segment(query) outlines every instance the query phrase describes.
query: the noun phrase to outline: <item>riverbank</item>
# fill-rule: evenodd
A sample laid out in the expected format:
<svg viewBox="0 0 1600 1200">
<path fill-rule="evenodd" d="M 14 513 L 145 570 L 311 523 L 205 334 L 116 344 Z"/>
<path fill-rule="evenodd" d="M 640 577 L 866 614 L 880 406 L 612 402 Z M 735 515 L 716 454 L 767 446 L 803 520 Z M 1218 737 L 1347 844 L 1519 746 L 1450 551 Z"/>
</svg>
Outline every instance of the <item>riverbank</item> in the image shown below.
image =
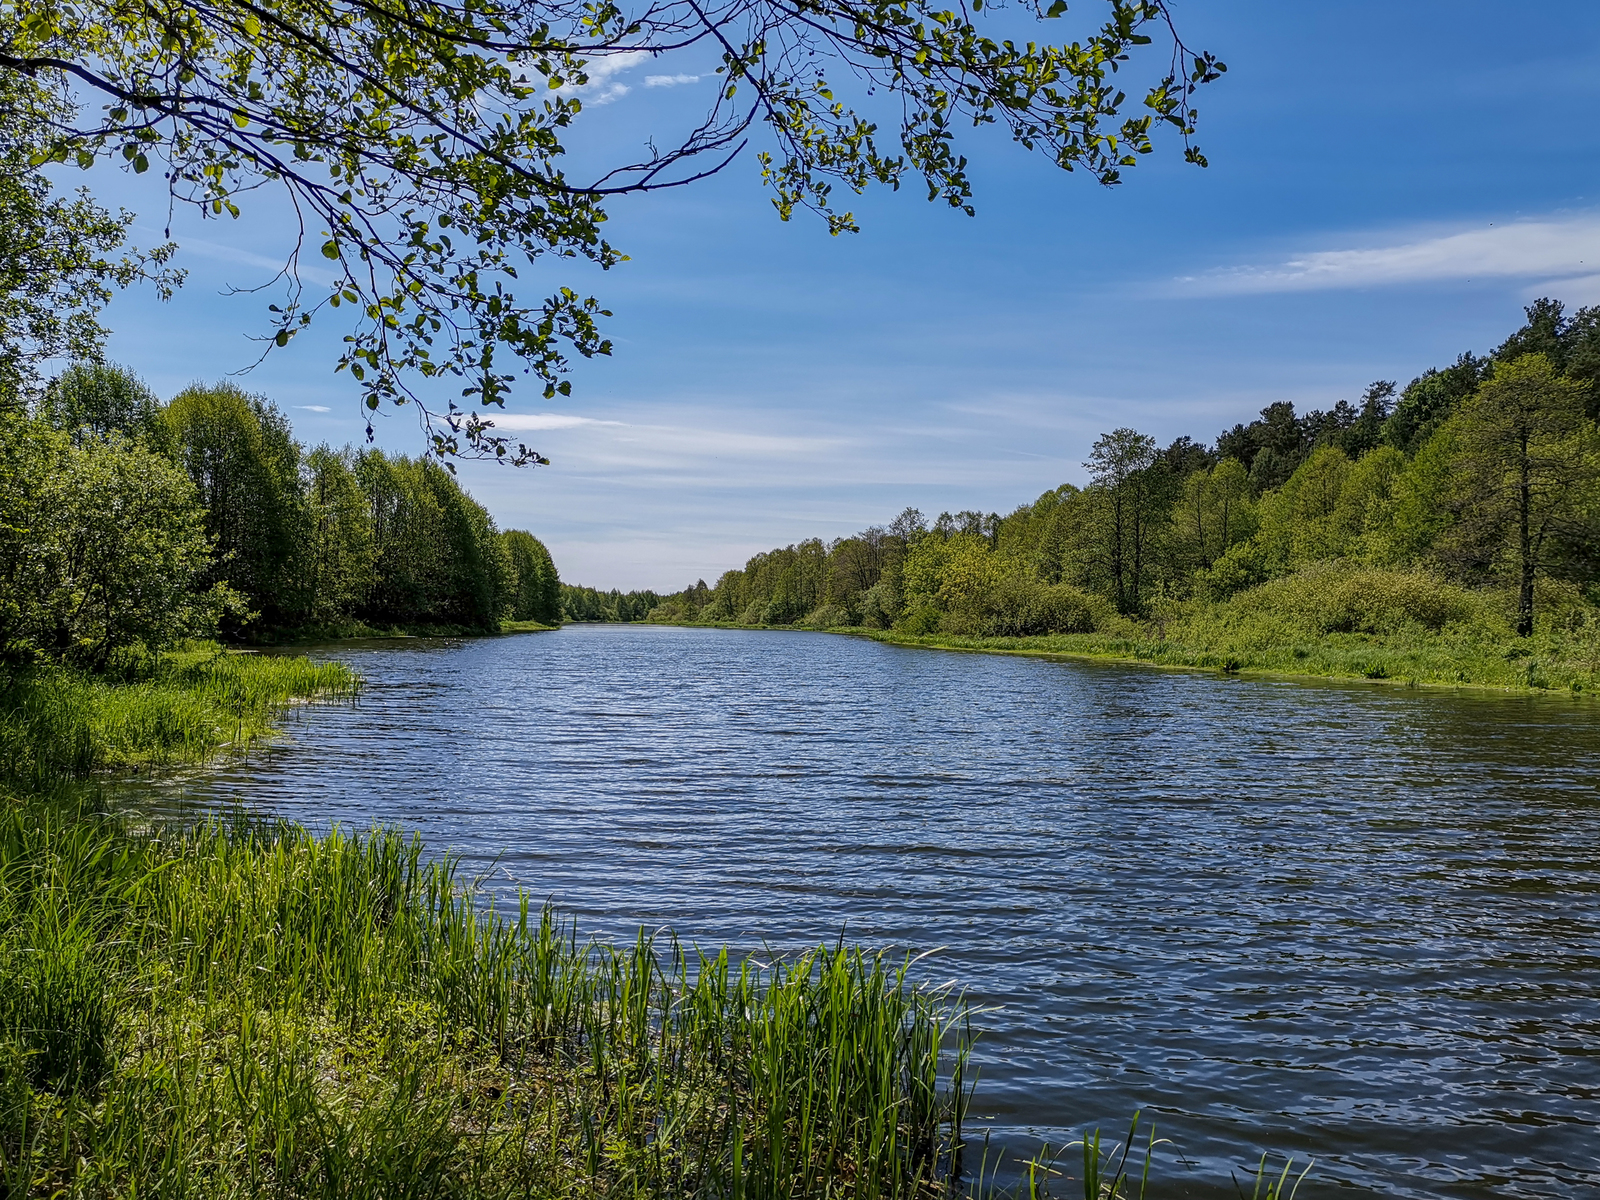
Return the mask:
<svg viewBox="0 0 1600 1200">
<path fill-rule="evenodd" d="M 277 722 L 292 704 L 311 698 L 350 698 L 359 692 L 360 681 L 344 664 L 314 662 L 299 656 L 264 655 L 228 650 L 215 643 L 196 643 L 139 668 L 120 680 L 59 666 L 41 666 L 13 671 L 0 680 L 0 780 L 32 790 L 109 771 L 128 771 L 206 762 L 222 753 L 243 753 L 276 735 Z"/>
<path fill-rule="evenodd" d="M 1329 633 L 1277 639 L 1232 635 L 1225 627 L 1200 634 L 1162 636 L 1157 624 L 1119 621 L 1115 631 L 1016 637 L 986 637 L 919 633 L 854 626 L 747 625 L 725 622 L 654 621 L 659 624 L 688 627 L 815 632 L 858 637 L 887 644 L 945 650 L 1134 663 L 1230 674 L 1377 681 L 1420 687 L 1478 688 L 1499 691 L 1586 694 L 1600 693 L 1600 645 L 1593 639 L 1546 631 L 1524 640 L 1477 627 L 1439 632 L 1413 628 L 1397 634 Z"/>
<path fill-rule="evenodd" d="M 386 626 L 375 626 L 358 622 L 302 627 L 270 637 L 241 643 L 244 648 L 289 648 L 359 641 L 379 641 L 424 638 L 492 637 L 507 634 L 551 631 L 561 627 L 536 621 L 502 620 L 497 631 L 475 626 L 443 624 L 405 624 Z"/>
<path fill-rule="evenodd" d="M 1137 663 L 1176 668 L 1220 671 L 1226 674 L 1378 681 L 1413 687 L 1471 688 L 1519 692 L 1595 693 L 1600 687 L 1600 661 L 1587 646 L 1573 646 L 1553 638 L 1529 639 L 1530 645 L 1440 637 L 1386 638 L 1377 635 L 1339 634 L 1262 646 L 1222 639 L 1212 643 L 1098 634 L 1063 634 L 1024 638 L 989 638 L 910 634 L 884 630 L 840 629 L 829 630 L 890 644 L 962 651 Z"/>
<path fill-rule="evenodd" d="M 354 695 L 360 681 L 344 666 L 202 646 L 166 658 L 147 678 L 120 684 L 50 667 L 12 677 L 0 705 L 7 783 L 0 785 L 0 1193 L 9 1196 L 528 1196 L 798 1196 L 846 1190 L 863 1198 L 929 1195 L 949 1175 L 970 1090 L 962 1072 L 970 1036 L 963 1004 L 947 990 L 915 987 L 901 964 L 844 945 L 765 965 L 691 953 L 669 940 L 613 947 L 589 942 L 547 908 L 496 913 L 450 861 L 430 863 L 419 840 L 391 831 L 316 837 L 291 824 L 249 820 L 170 828 L 105 812 L 95 794 L 65 784 L 102 771 L 208 761 L 261 740 L 291 702 Z"/>
</svg>

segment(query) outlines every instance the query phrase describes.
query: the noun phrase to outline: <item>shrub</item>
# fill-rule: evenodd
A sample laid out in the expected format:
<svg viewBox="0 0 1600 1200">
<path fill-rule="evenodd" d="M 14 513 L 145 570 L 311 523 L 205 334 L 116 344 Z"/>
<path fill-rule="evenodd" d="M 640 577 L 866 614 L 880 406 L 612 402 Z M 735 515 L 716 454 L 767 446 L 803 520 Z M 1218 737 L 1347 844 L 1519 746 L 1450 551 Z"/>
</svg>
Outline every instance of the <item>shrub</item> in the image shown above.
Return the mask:
<svg viewBox="0 0 1600 1200">
<path fill-rule="evenodd" d="M 855 624 L 849 611 L 840 605 L 829 603 L 821 606 L 797 623 L 811 628 L 824 629 L 846 627 Z"/>
<path fill-rule="evenodd" d="M 988 635 L 1019 637 L 1061 633 L 1085 633 L 1094 631 L 1109 611 L 1108 601 L 1066 584 L 1049 585 L 1036 580 L 1015 576 L 1004 580 L 991 600 L 985 622 Z"/>
<path fill-rule="evenodd" d="M 1437 631 L 1448 625 L 1480 622 L 1488 618 L 1492 609 L 1481 596 L 1421 570 L 1383 570 L 1340 560 L 1314 565 L 1294 575 L 1274 580 L 1235 595 L 1225 606 L 1238 618 L 1277 616 L 1289 624 L 1313 633 L 1392 633 L 1407 625 L 1418 625 Z"/>
</svg>

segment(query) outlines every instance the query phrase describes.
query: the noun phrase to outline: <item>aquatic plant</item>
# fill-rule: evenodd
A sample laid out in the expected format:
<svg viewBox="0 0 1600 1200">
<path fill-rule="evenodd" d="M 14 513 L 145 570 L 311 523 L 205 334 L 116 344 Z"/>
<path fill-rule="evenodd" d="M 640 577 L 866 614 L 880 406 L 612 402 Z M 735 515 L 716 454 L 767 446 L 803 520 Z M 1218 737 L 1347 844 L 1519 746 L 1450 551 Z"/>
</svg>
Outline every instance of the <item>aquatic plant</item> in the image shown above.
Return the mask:
<svg viewBox="0 0 1600 1200">
<path fill-rule="evenodd" d="M 10 811 L 0 828 L 0 961 L 42 964 L 0 977 L 0 1192 L 10 1196 L 142 1194 L 169 1196 L 920 1196 L 951 1180 L 970 1088 L 964 1070 L 969 1037 L 961 998 L 912 984 L 907 962 L 838 945 L 764 963 L 701 953 L 645 935 L 621 948 L 580 940 L 573 926 L 523 900 L 509 915 L 479 904 L 453 862 L 426 862 L 420 842 L 392 832 L 314 837 L 293 825 L 214 822 L 188 832 L 132 831 L 115 820 L 32 806 Z"/>
<path fill-rule="evenodd" d="M 35 786 L 63 778 L 82 778 L 105 769 L 206 762 L 225 749 L 243 750 L 273 735 L 273 721 L 297 698 L 353 696 L 359 689 L 358 678 L 344 664 L 313 661 L 303 657 L 229 653 L 212 644 L 202 644 L 166 657 L 142 677 L 126 683 L 60 666 L 41 666 L 0 679 L 0 778 Z"/>
</svg>

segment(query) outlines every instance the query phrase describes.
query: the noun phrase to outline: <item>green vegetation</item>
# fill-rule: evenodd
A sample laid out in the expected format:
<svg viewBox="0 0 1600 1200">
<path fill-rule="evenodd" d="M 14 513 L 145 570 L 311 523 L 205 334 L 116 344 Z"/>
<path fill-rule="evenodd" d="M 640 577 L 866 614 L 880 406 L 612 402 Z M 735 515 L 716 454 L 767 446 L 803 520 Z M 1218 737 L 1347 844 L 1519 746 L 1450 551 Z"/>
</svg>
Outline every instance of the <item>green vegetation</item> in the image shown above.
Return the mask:
<svg viewBox="0 0 1600 1200">
<path fill-rule="evenodd" d="M 134 831 L 116 821 L 34 807 L 6 812 L 0 826 L 0 1173 L 7 1196 L 700 1196 L 926 1196 L 948 1171 L 967 1094 L 961 1072 L 966 1043 L 959 1004 L 907 982 L 905 967 L 847 949 L 822 949 L 767 968 L 641 940 L 621 950 L 582 942 L 548 911 L 481 909 L 451 863 L 426 865 L 419 844 L 394 834 L 316 839 L 288 826 L 212 825 L 182 834 Z"/>
<path fill-rule="evenodd" d="M 1129 658 L 1173 665 L 1496 686 L 1595 690 L 1600 680 L 1600 307 L 1567 314 L 1547 299 L 1527 309 L 1527 323 L 1487 358 L 1465 354 L 1450 368 L 1425 372 L 1399 393 L 1391 382 L 1374 383 L 1360 402 L 1299 416 L 1284 402 L 1218 436 L 1214 448 L 1182 437 L 1164 449 L 1132 428 L 1107 433 L 1092 447 L 1089 486 L 1063 485 L 1008 514 L 944 513 L 931 526 L 911 508 L 891 523 L 826 545 L 816 539 L 757 555 L 741 569 L 660 599 L 648 616 L 652 621 L 851 630 L 885 640 L 952 647 Z"/>
<path fill-rule="evenodd" d="M 227 384 L 187 389 L 163 405 L 127 371 L 84 362 L 33 391 L 0 390 L 0 656 L 12 665 L 56 661 L 99 673 L 198 636 L 265 642 L 396 630 L 496 632 L 505 620 L 549 626 L 560 621 L 560 582 L 547 549 L 527 532 L 499 532 L 490 517 L 437 462 L 323 446 L 308 450 L 296 442 L 283 415 L 268 401 Z"/>
<path fill-rule="evenodd" d="M 599 303 L 564 286 L 544 294 L 545 254 L 611 267 L 625 258 L 603 238 L 607 197 L 680 186 L 719 172 L 761 131 L 760 174 L 782 219 L 810 209 L 836 234 L 857 229 L 855 216 L 834 203 L 878 183 L 896 189 L 920 176 L 930 200 L 973 213 L 961 128 L 995 125 L 1060 167 L 1115 185 L 1167 129 L 1196 165 L 1194 92 L 1226 70 L 1212 54 L 1190 50 L 1160 0 L 1107 0 L 1088 24 L 1055 41 L 1066 0 L 1033 10 L 1041 35 L 1014 40 L 1016 19 L 907 1 L 843 0 L 821 13 L 743 1 L 715 11 L 681 3 L 625 9 L 530 0 L 416 0 L 399 9 L 364 3 L 255 5 L 238 0 L 179 1 L 157 8 L 92 0 L 61 6 L 0 0 L 0 377 L 99 344 L 96 315 L 112 287 L 151 277 L 164 289 L 178 281 L 162 267 L 172 247 L 116 259 L 132 216 L 53 198 L 48 164 L 111 162 L 141 174 L 155 165 L 173 204 L 237 220 L 265 186 L 299 222 L 267 319 L 269 353 L 320 319 L 346 322 L 337 369 L 347 370 L 369 412 L 404 403 L 421 412 L 434 453 L 484 453 L 526 464 L 546 461 L 470 410 L 502 403 L 519 375 L 531 374 L 547 398 L 569 392 L 568 355 L 609 355 Z M 634 55 L 692 54 L 715 43 L 725 76 L 702 119 L 646 155 L 566 163 L 584 86 Z M 431 412 L 416 382 L 449 407 Z M 314 245 L 319 271 L 300 272 Z"/>
<path fill-rule="evenodd" d="M 593 588 L 563 584 L 561 588 L 561 608 L 564 619 L 573 622 L 632 622 L 646 620 L 661 601 L 661 597 L 649 590 L 624 593 L 614 589 L 608 592 L 601 592 Z"/>
<path fill-rule="evenodd" d="M 39 787 L 108 770 L 204 762 L 224 751 L 242 751 L 272 736 L 274 719 L 298 697 L 351 697 L 359 689 L 355 676 L 340 663 L 315 663 L 304 658 L 231 653 L 214 644 L 190 647 L 114 679 L 59 665 L 41 665 L 7 675 L 0 686 L 0 778 Z"/>
</svg>

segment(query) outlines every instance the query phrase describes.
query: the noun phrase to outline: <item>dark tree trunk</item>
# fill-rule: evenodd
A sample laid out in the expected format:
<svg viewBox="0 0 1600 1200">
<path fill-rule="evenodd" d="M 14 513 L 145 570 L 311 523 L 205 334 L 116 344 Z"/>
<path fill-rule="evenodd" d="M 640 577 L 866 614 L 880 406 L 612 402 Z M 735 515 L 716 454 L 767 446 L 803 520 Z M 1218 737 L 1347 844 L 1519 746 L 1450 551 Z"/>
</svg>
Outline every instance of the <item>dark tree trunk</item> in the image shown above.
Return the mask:
<svg viewBox="0 0 1600 1200">
<path fill-rule="evenodd" d="M 1533 629 L 1533 612 L 1535 561 L 1530 528 L 1531 489 L 1528 456 L 1527 437 L 1525 433 L 1521 440 L 1519 491 L 1519 594 L 1516 633 L 1522 637 L 1530 636 Z"/>
</svg>

